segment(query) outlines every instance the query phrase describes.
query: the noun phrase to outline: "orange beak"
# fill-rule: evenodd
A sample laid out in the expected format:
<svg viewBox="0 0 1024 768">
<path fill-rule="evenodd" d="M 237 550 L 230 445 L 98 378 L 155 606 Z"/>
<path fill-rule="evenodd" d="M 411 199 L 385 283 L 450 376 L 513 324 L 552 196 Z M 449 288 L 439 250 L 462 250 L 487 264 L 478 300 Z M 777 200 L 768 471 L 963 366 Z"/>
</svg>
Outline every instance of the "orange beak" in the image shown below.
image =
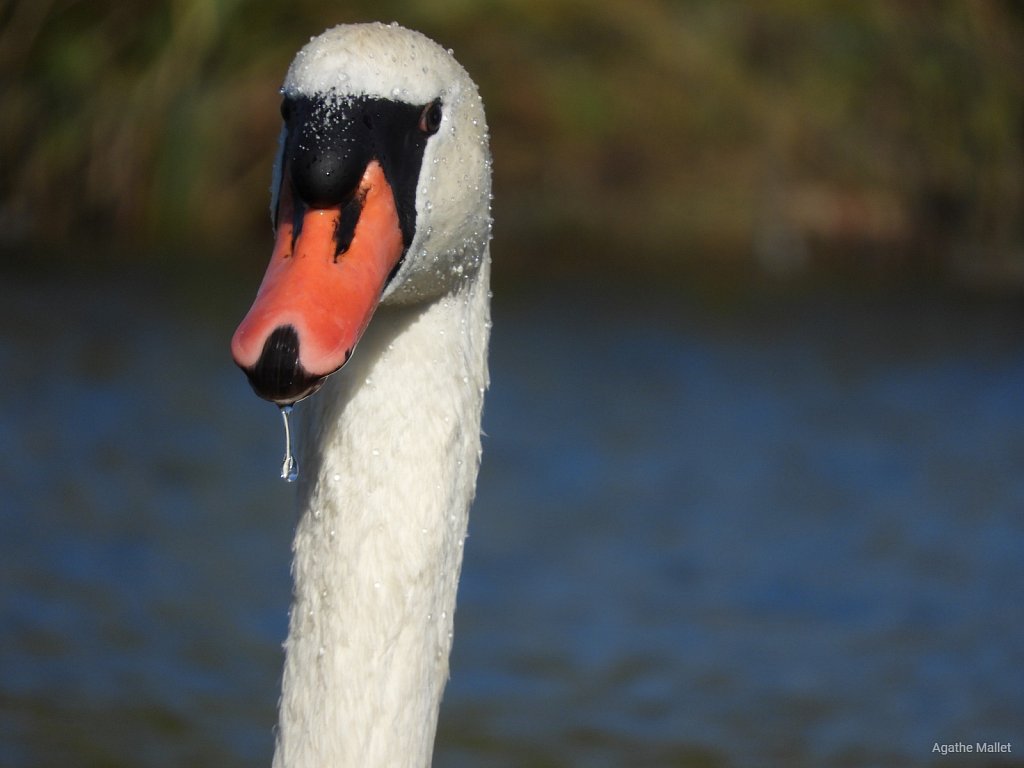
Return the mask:
<svg viewBox="0 0 1024 768">
<path fill-rule="evenodd" d="M 354 196 L 347 206 L 356 206 L 357 219 L 350 243 L 338 242 L 344 226 L 343 217 L 354 215 L 348 207 L 306 208 L 294 199 L 286 168 L 282 169 L 276 240 L 269 265 L 253 305 L 234 334 L 231 345 L 234 361 L 245 371 L 258 395 L 279 405 L 289 405 L 315 392 L 327 377 L 346 363 L 369 323 L 390 275 L 398 266 L 404 247 L 393 193 L 378 162 L 368 164 Z"/>
</svg>

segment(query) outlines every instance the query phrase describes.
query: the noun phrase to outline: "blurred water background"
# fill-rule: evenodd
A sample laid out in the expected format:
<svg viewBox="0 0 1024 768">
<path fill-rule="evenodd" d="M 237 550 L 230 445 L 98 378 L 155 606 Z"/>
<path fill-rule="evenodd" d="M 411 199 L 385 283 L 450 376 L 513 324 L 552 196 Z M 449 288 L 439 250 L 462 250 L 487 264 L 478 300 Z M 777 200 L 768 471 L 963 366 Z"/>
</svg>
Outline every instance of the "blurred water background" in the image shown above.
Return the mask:
<svg viewBox="0 0 1024 768">
<path fill-rule="evenodd" d="M 650 287 L 560 282 L 535 291 L 498 293 L 484 464 L 467 547 L 451 682 L 441 724 L 438 765 L 579 766 L 656 765 L 932 765 L 934 741 L 962 739 L 1021 743 L 1024 714 L 1024 585 L 1024 357 L 1021 301 L 894 293 L 746 297 L 723 306 Z M 289 593 L 290 489 L 276 477 L 284 442 L 276 412 L 252 396 L 224 345 L 253 288 L 206 272 L 170 278 L 135 274 L 8 275 L 0 292 L 0 394 L 0 485 L 4 492 L 0 554 L 0 764 L 7 766 L 268 765 Z"/>
<path fill-rule="evenodd" d="M 495 322 L 483 468 L 467 544 L 452 666 L 438 737 L 437 766 L 1024 766 L 1024 193 L 1024 24 L 1017 3 L 924 4 L 581 2 L 422 3 L 98 2 L 0 2 L 0 398 L 0 756 L 0 768 L 269 765 L 290 585 L 291 489 L 277 479 L 283 439 L 274 409 L 255 398 L 227 355 L 227 340 L 251 299 L 270 248 L 265 198 L 277 128 L 277 86 L 294 51 L 311 35 L 341 20 L 396 19 L 450 45 L 483 88 L 496 156 Z M 1010 742 L 1011 754 L 938 756 L 933 743 Z"/>
</svg>

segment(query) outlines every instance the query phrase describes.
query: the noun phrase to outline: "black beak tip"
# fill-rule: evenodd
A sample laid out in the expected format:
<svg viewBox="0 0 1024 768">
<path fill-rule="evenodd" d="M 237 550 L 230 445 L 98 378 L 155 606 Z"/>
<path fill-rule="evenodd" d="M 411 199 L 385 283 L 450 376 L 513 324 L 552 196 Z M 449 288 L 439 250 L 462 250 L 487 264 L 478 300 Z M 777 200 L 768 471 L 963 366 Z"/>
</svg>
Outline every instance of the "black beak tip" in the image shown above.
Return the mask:
<svg viewBox="0 0 1024 768">
<path fill-rule="evenodd" d="M 308 373 L 303 367 L 299 359 L 299 340 L 297 332 L 292 325 L 277 327 L 267 338 L 260 356 L 255 365 L 243 369 L 253 389 L 258 396 L 281 406 L 291 405 L 315 392 L 326 381 L 326 376 L 319 376 Z"/>
</svg>

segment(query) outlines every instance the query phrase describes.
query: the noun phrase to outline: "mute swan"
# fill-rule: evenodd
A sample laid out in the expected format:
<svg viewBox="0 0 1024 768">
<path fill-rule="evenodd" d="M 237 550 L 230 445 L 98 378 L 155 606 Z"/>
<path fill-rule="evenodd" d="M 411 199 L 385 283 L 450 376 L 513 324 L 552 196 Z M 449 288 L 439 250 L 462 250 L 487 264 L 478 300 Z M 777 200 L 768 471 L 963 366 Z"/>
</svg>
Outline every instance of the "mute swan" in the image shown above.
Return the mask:
<svg viewBox="0 0 1024 768">
<path fill-rule="evenodd" d="M 482 103 L 474 83 L 450 54 L 421 34 L 391 24 L 338 26 L 309 41 L 292 62 L 283 85 L 283 126 L 273 176 L 271 209 L 277 238 L 270 263 L 253 305 L 232 339 L 232 355 L 260 396 L 284 407 L 322 390 L 299 408 L 299 517 L 293 547 L 294 592 L 287 640 L 274 760 L 275 768 L 429 766 L 440 700 L 447 677 L 458 576 L 481 450 L 480 431 L 489 329 L 490 153 Z"/>
</svg>

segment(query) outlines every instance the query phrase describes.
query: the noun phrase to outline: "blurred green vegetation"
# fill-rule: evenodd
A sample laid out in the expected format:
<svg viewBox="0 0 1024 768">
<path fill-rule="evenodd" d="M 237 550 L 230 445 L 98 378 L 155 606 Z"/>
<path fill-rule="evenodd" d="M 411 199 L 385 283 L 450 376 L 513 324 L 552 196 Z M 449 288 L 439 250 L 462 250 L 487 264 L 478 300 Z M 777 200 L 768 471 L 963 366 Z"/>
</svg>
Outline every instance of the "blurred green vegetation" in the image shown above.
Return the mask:
<svg viewBox="0 0 1024 768">
<path fill-rule="evenodd" d="M 51 246 L 103 244 L 207 256 L 268 246 L 267 189 L 278 127 L 278 88 L 293 54 L 309 37 L 336 23 L 378 19 L 417 28 L 452 49 L 480 85 L 487 105 L 496 164 L 496 251 L 508 269 L 570 269 L 595 262 L 634 272 L 712 266 L 797 274 L 819 269 L 889 273 L 912 270 L 1024 284 L 1024 4 L 1004 1 L 928 2 L 779 0 L 765 3 L 665 0 L 432 0 L 331 2 L 327 0 L 0 0 L 0 247 L 9 254 L 43 242 Z"/>
</svg>

